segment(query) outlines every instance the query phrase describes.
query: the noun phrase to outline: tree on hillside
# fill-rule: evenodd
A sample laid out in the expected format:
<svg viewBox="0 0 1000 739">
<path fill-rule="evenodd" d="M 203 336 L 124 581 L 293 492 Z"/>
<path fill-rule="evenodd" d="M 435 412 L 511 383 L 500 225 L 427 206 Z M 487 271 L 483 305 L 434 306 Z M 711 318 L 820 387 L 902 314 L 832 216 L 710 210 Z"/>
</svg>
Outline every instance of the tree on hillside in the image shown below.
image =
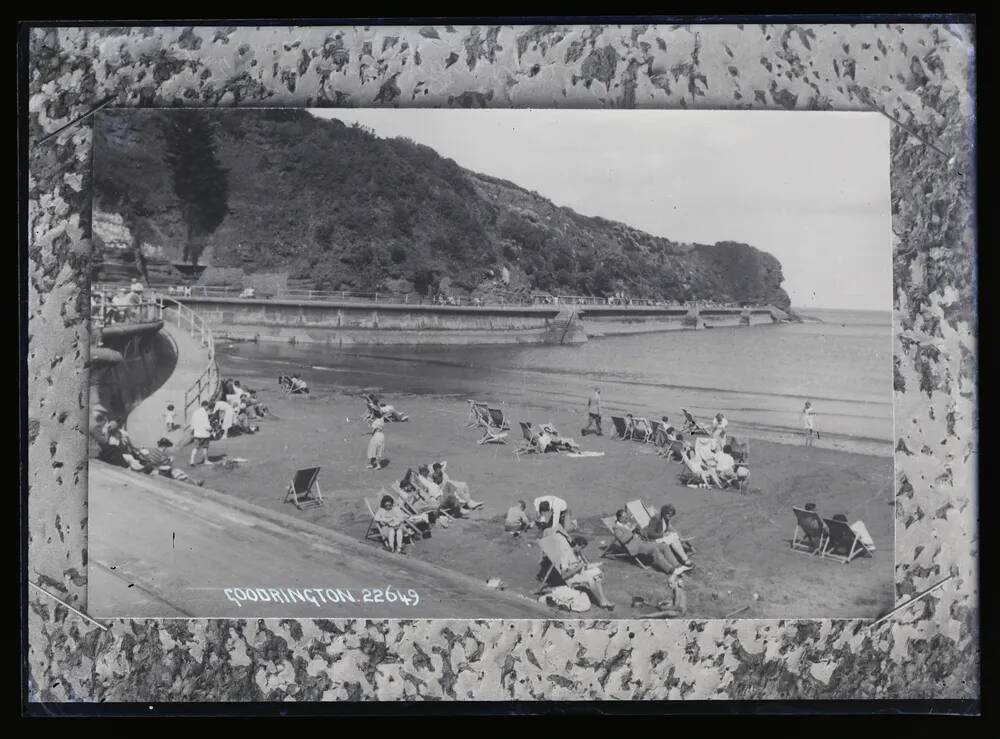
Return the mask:
<svg viewBox="0 0 1000 739">
<path fill-rule="evenodd" d="M 177 110 L 165 115 L 161 118 L 166 149 L 166 159 L 171 171 L 174 192 L 180 200 L 187 231 L 183 259 L 197 265 L 203 248 L 199 238 L 212 233 L 221 223 L 228 212 L 228 170 L 222 166 L 216 154 L 213 125 L 207 116 L 197 111 Z"/>
</svg>

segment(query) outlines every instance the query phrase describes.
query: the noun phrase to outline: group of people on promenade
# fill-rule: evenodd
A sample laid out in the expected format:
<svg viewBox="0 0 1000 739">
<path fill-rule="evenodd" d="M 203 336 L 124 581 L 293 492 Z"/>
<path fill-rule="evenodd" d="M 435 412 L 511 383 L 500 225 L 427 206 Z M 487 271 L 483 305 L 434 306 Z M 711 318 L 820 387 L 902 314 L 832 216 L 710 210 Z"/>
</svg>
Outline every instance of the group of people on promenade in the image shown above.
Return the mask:
<svg viewBox="0 0 1000 739">
<path fill-rule="evenodd" d="M 155 318 L 153 302 L 145 297 L 145 288 L 141 282 L 135 281 L 129 287 L 121 286 L 115 292 L 95 290 L 91 292 L 91 315 L 98 318 L 100 322 L 104 326 L 135 321 L 151 320 Z"/>
</svg>

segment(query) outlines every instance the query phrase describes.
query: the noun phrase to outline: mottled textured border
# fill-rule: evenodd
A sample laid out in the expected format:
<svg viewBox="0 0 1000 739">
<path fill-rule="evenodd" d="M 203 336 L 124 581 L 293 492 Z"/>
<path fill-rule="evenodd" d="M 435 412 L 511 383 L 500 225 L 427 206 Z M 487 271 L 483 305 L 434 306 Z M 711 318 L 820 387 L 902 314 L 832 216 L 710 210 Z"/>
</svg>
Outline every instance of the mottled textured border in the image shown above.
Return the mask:
<svg viewBox="0 0 1000 739">
<path fill-rule="evenodd" d="M 29 579 L 79 609 L 86 610 L 86 459 L 88 335 L 84 292 L 90 248 L 90 126 L 87 120 L 42 144 L 40 140 L 111 95 L 115 106 L 394 106 L 879 110 L 895 119 L 891 147 L 895 279 L 896 587 L 899 603 L 948 575 L 946 585 L 877 626 L 858 621 L 525 622 L 483 621 L 115 621 L 104 631 L 33 589 L 28 593 L 29 695 L 32 701 L 276 700 L 779 698 L 978 698 L 979 660 L 975 454 L 977 440 L 974 247 L 974 43 L 972 27 L 881 25 L 431 27 L 32 29 L 29 44 L 28 308 L 29 312 Z"/>
</svg>

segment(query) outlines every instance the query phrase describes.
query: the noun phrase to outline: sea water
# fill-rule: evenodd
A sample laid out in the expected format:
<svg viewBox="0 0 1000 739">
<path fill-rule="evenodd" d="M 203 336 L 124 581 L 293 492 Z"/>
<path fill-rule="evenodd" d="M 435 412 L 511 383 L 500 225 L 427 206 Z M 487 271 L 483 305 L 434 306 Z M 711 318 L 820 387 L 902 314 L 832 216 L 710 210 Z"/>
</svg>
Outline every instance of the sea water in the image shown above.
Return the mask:
<svg viewBox="0 0 1000 739">
<path fill-rule="evenodd" d="M 594 387 L 600 387 L 606 414 L 628 412 L 657 420 L 665 415 L 680 428 L 683 407 L 705 423 L 717 412 L 725 413 L 735 430 L 801 431 L 801 411 L 806 400 L 813 404 L 817 431 L 835 437 L 890 444 L 893 436 L 891 315 L 887 312 L 806 310 L 807 315 L 820 321 L 686 331 L 674 331 L 596 338 L 582 345 L 412 346 L 333 348 L 321 345 L 231 344 L 218 350 L 223 376 L 245 377 L 251 387 L 271 387 L 277 374 L 300 373 L 315 390 L 336 389 L 453 396 L 457 399 L 475 398 L 493 403 L 525 403 L 550 409 L 556 421 L 567 407 L 579 412 L 582 423 L 587 397 Z"/>
</svg>

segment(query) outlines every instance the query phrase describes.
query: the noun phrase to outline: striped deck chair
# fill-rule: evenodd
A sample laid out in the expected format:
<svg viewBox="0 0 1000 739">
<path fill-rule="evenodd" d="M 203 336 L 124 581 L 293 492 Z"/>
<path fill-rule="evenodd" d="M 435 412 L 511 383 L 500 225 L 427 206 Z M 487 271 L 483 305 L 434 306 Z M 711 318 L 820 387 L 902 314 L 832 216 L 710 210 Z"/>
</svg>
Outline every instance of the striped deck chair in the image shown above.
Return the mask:
<svg viewBox="0 0 1000 739">
<path fill-rule="evenodd" d="M 630 437 L 626 422 L 624 417 L 614 416 L 610 416 L 614 428 L 617 439 L 623 440 Z"/>
<path fill-rule="evenodd" d="M 471 428 L 481 425 L 484 421 L 484 417 L 488 417 L 488 404 L 483 402 L 468 400 L 469 412 L 465 426 Z"/>
<path fill-rule="evenodd" d="M 612 516 L 600 519 L 614 539 L 604 548 L 601 558 L 626 559 L 633 561 L 642 569 L 646 569 L 646 565 L 636 556 L 631 554 L 628 550 L 625 544 L 620 538 L 615 528 L 616 518 Z"/>
<path fill-rule="evenodd" d="M 654 514 L 642 500 L 637 499 L 626 503 L 626 508 L 641 529 L 645 529 L 649 525 Z"/>
<path fill-rule="evenodd" d="M 658 515 L 657 511 L 653 510 L 641 500 L 637 499 L 626 503 L 626 508 L 636 522 L 642 531 L 650 525 L 653 515 Z M 688 556 L 686 555 L 695 553 L 694 549 L 690 542 L 694 540 L 694 537 L 679 537 L 686 550 L 683 557 L 677 557 L 682 560 Z"/>
<path fill-rule="evenodd" d="M 634 417 L 633 422 L 633 430 L 632 439 L 643 443 L 647 443 L 651 441 L 653 437 L 653 428 L 649 420 L 643 417 Z"/>
<path fill-rule="evenodd" d="M 822 555 L 827 546 L 828 530 L 822 518 L 818 513 L 793 506 L 792 510 L 796 518 L 796 524 L 791 543 L 791 550 L 811 556 L 816 555 Z"/>
<path fill-rule="evenodd" d="M 549 564 L 547 571 L 541 581 L 541 586 L 534 595 L 540 594 L 552 586 L 549 581 L 553 574 L 557 576 L 558 583 L 563 585 L 567 584 L 559 566 L 566 548 L 570 547 L 569 541 L 563 536 L 559 534 L 553 534 L 548 536 L 544 536 L 538 540 L 538 545 Z M 590 564 L 581 552 L 581 557 L 585 563 Z M 584 589 L 579 586 L 574 586 L 578 589 Z"/>
<path fill-rule="evenodd" d="M 511 426 L 502 410 L 494 408 L 488 408 L 488 413 L 494 427 L 498 428 L 502 431 L 510 430 Z"/>
<path fill-rule="evenodd" d="M 822 558 L 834 560 L 846 565 L 855 558 L 868 551 L 865 547 L 858 536 L 847 522 L 830 519 L 822 519 L 829 532 L 826 541 L 826 547 L 819 553 Z"/>
</svg>

